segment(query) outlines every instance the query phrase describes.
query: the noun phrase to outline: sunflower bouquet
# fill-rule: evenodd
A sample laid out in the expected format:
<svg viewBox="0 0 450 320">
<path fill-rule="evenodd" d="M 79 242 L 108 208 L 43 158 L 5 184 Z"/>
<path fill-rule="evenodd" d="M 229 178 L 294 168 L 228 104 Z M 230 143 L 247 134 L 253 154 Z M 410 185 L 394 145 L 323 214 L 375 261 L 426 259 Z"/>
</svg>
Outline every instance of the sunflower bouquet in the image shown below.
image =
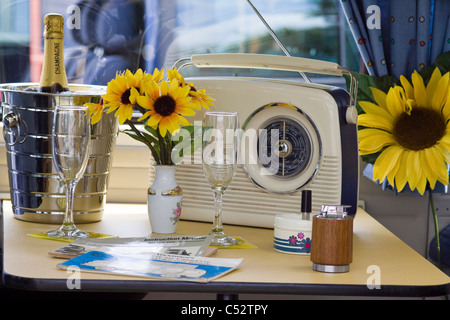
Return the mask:
<svg viewBox="0 0 450 320">
<path fill-rule="evenodd" d="M 399 80 L 392 76 L 374 77 L 366 75 L 356 74 L 359 83 L 358 100 L 359 153 L 364 161 L 373 166 L 373 181 L 386 182 L 398 193 L 407 188 L 422 195 L 428 190 L 434 190 L 438 182 L 446 186 L 449 182 L 448 166 L 450 159 L 450 51 L 438 57 L 434 65 L 419 72 L 415 71 L 407 77 L 402 75 Z"/>
<path fill-rule="evenodd" d="M 409 77 L 401 76 L 399 80 L 391 76 L 373 77 L 366 75 L 357 74 L 359 86 L 358 93 L 358 109 L 359 151 L 363 161 L 372 166 L 372 180 L 379 183 L 388 184 L 397 192 L 409 189 L 422 195 L 429 190 L 429 198 L 435 224 L 438 256 L 440 261 L 439 246 L 439 235 L 433 201 L 432 192 L 439 183 L 446 187 L 449 183 L 450 140 L 450 51 L 438 57 L 435 64 L 419 72 L 415 71 Z"/>
<path fill-rule="evenodd" d="M 88 103 L 92 125 L 101 120 L 105 108 L 108 113 L 115 112 L 115 117 L 117 117 L 120 125 L 126 124 L 129 128 L 122 131 L 134 139 L 143 143 L 149 148 L 156 164 L 169 165 L 174 164 L 172 156 L 177 144 L 184 140 L 180 136 L 187 137 L 180 134 L 180 127 L 189 133 L 190 139 L 194 139 L 194 128 L 185 117 L 194 116 L 197 111 L 203 108 L 208 109 L 213 105 L 214 99 L 207 95 L 205 89 L 197 90 L 192 83 L 186 83 L 182 75 L 175 69 L 167 69 L 167 79 L 164 79 L 164 69 L 158 70 L 157 67 L 151 75 L 139 69 L 134 73 L 129 70 L 119 74 L 107 84 L 106 94 L 102 95 L 99 103 Z M 137 120 L 141 125 L 135 123 L 132 119 L 136 111 L 141 115 Z"/>
</svg>

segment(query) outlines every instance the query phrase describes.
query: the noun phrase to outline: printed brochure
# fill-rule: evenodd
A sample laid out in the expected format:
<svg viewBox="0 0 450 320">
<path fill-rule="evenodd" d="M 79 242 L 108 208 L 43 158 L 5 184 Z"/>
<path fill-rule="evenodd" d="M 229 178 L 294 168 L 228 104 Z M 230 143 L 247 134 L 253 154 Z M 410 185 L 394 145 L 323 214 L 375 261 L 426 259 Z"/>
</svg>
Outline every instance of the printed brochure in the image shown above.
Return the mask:
<svg viewBox="0 0 450 320">
<path fill-rule="evenodd" d="M 152 253 L 173 254 L 191 256 L 210 256 L 216 251 L 215 248 L 208 248 L 212 239 L 212 235 L 170 235 L 170 236 L 130 238 L 120 238 L 98 239 L 87 238 L 76 240 L 65 246 L 49 253 L 51 256 L 59 258 L 73 258 L 91 251 L 101 251 L 107 253 L 111 253 L 137 255 Z"/>
<path fill-rule="evenodd" d="M 162 279 L 167 280 L 189 281 L 205 283 L 211 281 L 228 273 L 238 268 L 244 259 L 228 259 L 166 254 L 156 253 L 151 253 L 145 257 L 141 256 L 127 255 L 97 251 L 92 251 L 66 261 L 57 265 L 58 269 L 78 268 L 82 271 L 98 273 L 102 273 Z"/>
</svg>

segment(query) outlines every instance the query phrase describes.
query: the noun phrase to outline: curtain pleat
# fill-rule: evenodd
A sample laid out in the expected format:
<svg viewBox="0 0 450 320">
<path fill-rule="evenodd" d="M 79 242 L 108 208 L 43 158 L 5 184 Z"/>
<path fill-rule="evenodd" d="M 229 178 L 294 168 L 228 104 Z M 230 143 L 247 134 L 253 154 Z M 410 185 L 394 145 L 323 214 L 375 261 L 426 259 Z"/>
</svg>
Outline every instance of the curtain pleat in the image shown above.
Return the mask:
<svg viewBox="0 0 450 320">
<path fill-rule="evenodd" d="M 450 50 L 450 26 L 449 22 L 450 6 L 450 1 L 444 0 L 341 0 L 341 5 L 361 56 L 368 71 L 369 75 L 375 76 L 392 75 L 398 78 L 403 74 L 411 74 L 415 69 L 419 71 L 433 64 L 439 55 Z M 373 22 L 379 19 L 378 25 Z"/>
</svg>

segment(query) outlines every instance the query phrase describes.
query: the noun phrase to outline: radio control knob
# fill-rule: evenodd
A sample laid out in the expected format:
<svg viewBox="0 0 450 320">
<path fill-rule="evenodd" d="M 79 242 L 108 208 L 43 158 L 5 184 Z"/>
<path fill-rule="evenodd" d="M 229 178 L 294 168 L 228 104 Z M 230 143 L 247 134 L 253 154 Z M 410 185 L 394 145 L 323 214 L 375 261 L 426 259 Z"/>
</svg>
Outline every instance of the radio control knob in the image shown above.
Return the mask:
<svg viewBox="0 0 450 320">
<path fill-rule="evenodd" d="M 358 115 L 356 107 L 355 107 L 351 106 L 353 107 L 348 107 L 346 111 L 346 122 L 349 124 L 357 124 L 357 121 Z"/>
</svg>

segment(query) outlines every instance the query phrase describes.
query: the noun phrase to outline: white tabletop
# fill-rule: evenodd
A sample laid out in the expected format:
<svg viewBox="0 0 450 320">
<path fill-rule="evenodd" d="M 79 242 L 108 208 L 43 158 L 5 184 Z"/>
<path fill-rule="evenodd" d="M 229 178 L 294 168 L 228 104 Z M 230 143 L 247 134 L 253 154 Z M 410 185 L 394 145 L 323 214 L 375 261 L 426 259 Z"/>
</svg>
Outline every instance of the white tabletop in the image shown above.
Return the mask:
<svg viewBox="0 0 450 320">
<path fill-rule="evenodd" d="M 219 249 L 214 257 L 227 258 L 245 258 L 240 268 L 208 284 L 200 284 L 176 281 L 160 281 L 135 277 L 90 273 L 82 273 L 81 283 L 84 289 L 89 290 L 150 292 L 155 291 L 173 291 L 257 293 L 368 295 L 431 296 L 442 295 L 450 291 L 449 277 L 403 242 L 364 211 L 359 209 L 354 219 L 353 258 L 349 272 L 337 274 L 323 273 L 312 270 L 312 264 L 309 256 L 294 255 L 277 252 L 273 248 L 273 229 L 267 229 L 225 225 L 225 232 L 232 236 L 241 236 L 257 247 L 249 249 Z M 10 202 L 4 201 L 4 281 L 6 285 L 37 290 L 64 290 L 69 275 L 64 270 L 60 270 L 55 267 L 62 260 L 48 256 L 48 252 L 64 246 L 63 242 L 34 238 L 26 235 L 51 230 L 58 226 L 20 221 L 14 218 Z M 147 214 L 147 205 L 133 204 L 107 204 L 102 221 L 94 223 L 80 225 L 83 230 L 116 235 L 122 237 L 139 237 L 151 235 L 151 229 Z M 176 234 L 200 235 L 209 233 L 212 224 L 199 222 L 180 221 Z M 374 270 L 378 272 L 381 288 L 370 289 L 367 284 L 374 284 Z"/>
</svg>

